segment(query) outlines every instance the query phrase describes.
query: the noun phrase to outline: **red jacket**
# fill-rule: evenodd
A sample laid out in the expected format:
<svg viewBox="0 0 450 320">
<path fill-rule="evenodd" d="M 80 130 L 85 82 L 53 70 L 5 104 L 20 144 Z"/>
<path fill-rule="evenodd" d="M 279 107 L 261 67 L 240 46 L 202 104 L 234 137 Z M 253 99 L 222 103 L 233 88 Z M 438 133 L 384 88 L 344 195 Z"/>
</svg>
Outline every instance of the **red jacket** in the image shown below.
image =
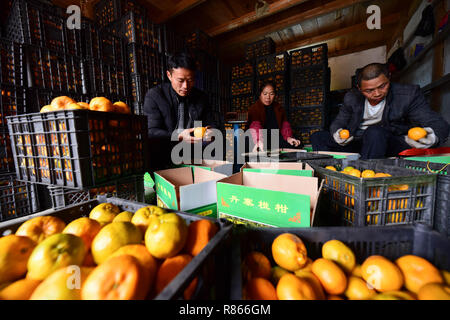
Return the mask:
<svg viewBox="0 0 450 320">
<path fill-rule="evenodd" d="M 260 130 L 265 128 L 266 118 L 265 107 L 263 103 L 259 100 L 249 108 L 248 114 L 247 127 L 249 127 L 251 131 L 252 137 L 255 144 L 260 140 L 262 140 L 262 133 Z M 286 142 L 289 137 L 292 137 L 292 130 L 287 118 L 286 112 L 284 108 L 278 103 L 274 101 L 272 105 L 275 113 L 277 122 L 280 129 L 281 134 Z"/>
</svg>

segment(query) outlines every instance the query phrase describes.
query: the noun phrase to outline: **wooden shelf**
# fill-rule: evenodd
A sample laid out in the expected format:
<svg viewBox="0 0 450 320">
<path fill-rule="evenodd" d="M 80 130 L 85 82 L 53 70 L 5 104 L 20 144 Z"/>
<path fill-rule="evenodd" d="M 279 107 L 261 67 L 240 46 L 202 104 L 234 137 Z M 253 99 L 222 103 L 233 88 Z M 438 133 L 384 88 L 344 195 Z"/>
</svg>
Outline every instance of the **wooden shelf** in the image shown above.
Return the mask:
<svg viewBox="0 0 450 320">
<path fill-rule="evenodd" d="M 424 93 L 428 92 L 449 82 L 450 82 L 450 73 L 447 74 L 441 78 L 429 84 L 421 89 Z"/>
</svg>

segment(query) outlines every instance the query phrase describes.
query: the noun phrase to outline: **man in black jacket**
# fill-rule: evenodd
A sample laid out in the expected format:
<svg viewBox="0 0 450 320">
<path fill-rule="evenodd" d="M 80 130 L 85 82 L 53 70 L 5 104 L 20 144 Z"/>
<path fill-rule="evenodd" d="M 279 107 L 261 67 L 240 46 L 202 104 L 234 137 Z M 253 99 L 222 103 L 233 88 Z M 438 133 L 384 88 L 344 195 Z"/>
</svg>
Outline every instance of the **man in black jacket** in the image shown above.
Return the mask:
<svg viewBox="0 0 450 320">
<path fill-rule="evenodd" d="M 170 162 L 171 149 L 178 141 L 182 141 L 193 144 L 202 142 L 202 138 L 197 138 L 192 135 L 194 128 L 194 121 L 201 121 L 203 127 L 214 127 L 212 114 L 206 94 L 194 87 L 196 64 L 194 59 L 186 53 L 178 53 L 169 57 L 167 75 L 170 83 L 163 83 L 149 90 L 146 95 L 144 103 L 144 113 L 148 119 L 148 129 L 151 151 L 158 151 L 158 157 L 150 155 L 152 169 L 156 170 L 167 166 Z M 209 128 L 205 134 L 207 138 L 212 134 Z"/>
<path fill-rule="evenodd" d="M 373 63 L 368 65 L 361 70 L 358 76 L 358 89 L 353 89 L 345 95 L 343 104 L 336 118 L 330 126 L 330 132 L 321 131 L 310 136 L 314 151 L 356 152 L 361 154 L 361 159 L 378 159 L 397 155 L 404 150 L 412 148 L 430 148 L 446 141 L 449 134 L 449 124 L 438 114 L 431 109 L 420 90 L 419 86 L 394 83 L 390 83 L 390 72 L 384 64 Z M 429 133 L 426 137 L 416 141 L 410 139 L 407 135 L 409 129 L 414 127 L 422 127 Z M 347 139 L 341 139 L 340 132 L 345 128 L 351 133 Z"/>
</svg>

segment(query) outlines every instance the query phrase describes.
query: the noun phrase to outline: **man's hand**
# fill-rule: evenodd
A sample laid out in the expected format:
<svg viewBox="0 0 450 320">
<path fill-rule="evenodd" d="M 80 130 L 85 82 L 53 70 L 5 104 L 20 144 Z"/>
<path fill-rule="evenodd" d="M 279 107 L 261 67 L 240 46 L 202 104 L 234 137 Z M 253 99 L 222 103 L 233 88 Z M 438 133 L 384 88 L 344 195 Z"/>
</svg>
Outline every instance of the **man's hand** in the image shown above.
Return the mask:
<svg viewBox="0 0 450 320">
<path fill-rule="evenodd" d="M 197 138 L 191 135 L 192 132 L 193 134 L 194 128 L 188 128 L 190 129 L 185 129 L 179 133 L 178 137 L 179 141 L 184 141 L 184 142 L 193 144 L 194 143 L 198 143 L 202 141 L 202 138 Z"/>
<path fill-rule="evenodd" d="M 417 141 L 410 139 L 406 134 L 405 139 L 406 143 L 412 147 L 418 149 L 426 149 L 431 147 L 437 143 L 438 139 L 434 132 L 432 128 L 428 127 L 424 128 L 427 132 L 428 133 L 426 137 L 422 138 Z"/>
<path fill-rule="evenodd" d="M 287 140 L 288 143 L 293 146 L 297 147 L 301 144 L 300 140 L 298 140 L 292 137 L 289 137 Z"/>
<path fill-rule="evenodd" d="M 252 151 L 254 153 L 260 152 L 264 152 L 264 144 L 262 140 L 259 140 L 255 145 Z"/>
<path fill-rule="evenodd" d="M 348 145 L 354 138 L 353 136 L 350 137 L 346 139 L 342 139 L 340 136 L 340 132 L 344 129 L 340 128 L 333 134 L 333 138 L 339 145 L 344 146 Z"/>
<path fill-rule="evenodd" d="M 204 140 L 208 142 L 210 142 L 212 140 L 213 130 L 208 126 L 207 125 L 207 130 L 205 132 L 203 139 Z"/>
</svg>

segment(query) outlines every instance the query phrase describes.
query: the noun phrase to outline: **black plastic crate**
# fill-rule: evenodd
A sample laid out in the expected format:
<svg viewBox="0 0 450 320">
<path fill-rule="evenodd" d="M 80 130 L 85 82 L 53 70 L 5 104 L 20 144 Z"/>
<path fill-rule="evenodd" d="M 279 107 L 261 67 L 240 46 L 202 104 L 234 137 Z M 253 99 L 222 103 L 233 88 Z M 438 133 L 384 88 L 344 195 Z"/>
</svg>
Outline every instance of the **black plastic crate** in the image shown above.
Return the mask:
<svg viewBox="0 0 450 320">
<path fill-rule="evenodd" d="M 82 20 L 81 38 L 82 46 L 82 57 L 89 59 L 101 59 L 102 57 L 101 51 L 100 30 L 99 32 L 100 27 L 94 22 L 84 18 Z"/>
<path fill-rule="evenodd" d="M 147 18 L 145 16 L 137 15 L 133 12 L 129 12 L 118 21 L 114 23 L 111 27 L 112 32 L 117 36 L 121 37 L 125 39 L 127 44 L 135 43 L 141 45 L 147 46 L 151 48 L 159 51 L 160 42 L 159 35 L 159 31 L 157 27 Z"/>
<path fill-rule="evenodd" d="M 43 48 L 29 45 L 25 47 L 27 71 L 27 80 L 29 88 L 37 88 L 49 90 L 57 92 L 87 93 L 86 81 L 87 77 L 85 63 L 81 58 L 53 51 Z"/>
<path fill-rule="evenodd" d="M 316 132 L 323 130 L 323 126 L 315 127 L 293 127 L 292 125 L 293 136 L 297 139 L 301 140 L 304 146 L 305 145 L 310 145 L 311 143 L 311 135 L 315 133 Z"/>
<path fill-rule="evenodd" d="M 388 165 L 411 169 L 421 172 L 431 174 L 437 174 L 435 207 L 434 214 L 434 228 L 448 237 L 450 237 L 450 166 L 444 164 L 410 160 L 406 159 L 385 159 L 381 160 L 372 160 Z"/>
<path fill-rule="evenodd" d="M 302 88 L 309 87 L 317 87 L 322 86 L 329 87 L 328 78 L 328 67 L 322 65 L 317 66 L 299 69 L 291 69 L 290 74 L 290 84 L 292 89 Z"/>
<path fill-rule="evenodd" d="M 35 185 L 29 183 L 17 181 L 14 175 L 8 174 L 0 174 L 0 222 L 32 214 L 39 210 L 39 203 L 36 191 Z"/>
<path fill-rule="evenodd" d="M 27 107 L 26 93 L 24 88 L 0 83 L 1 96 L 0 103 L 0 131 L 4 131 L 7 130 L 7 117 L 17 115 L 25 112 Z"/>
<path fill-rule="evenodd" d="M 194 278 L 198 277 L 198 282 L 197 287 L 191 299 L 196 300 L 224 300 L 229 298 L 229 285 L 226 281 L 228 277 L 219 277 L 216 275 L 226 273 L 223 267 L 227 265 L 228 252 L 231 239 L 231 233 L 232 225 L 224 220 L 218 220 L 187 213 L 165 209 L 169 212 L 175 212 L 189 224 L 194 221 L 202 219 L 206 219 L 211 221 L 217 225 L 218 231 L 198 255 L 195 256 L 192 260 L 166 287 L 161 293 L 153 298 L 157 300 L 175 300 L 183 299 L 183 292 L 189 285 Z M 77 205 L 58 210 L 49 210 L 39 213 L 43 215 L 49 215 L 57 217 L 68 223 L 83 216 L 88 216 L 91 210 L 100 203 L 112 203 L 118 206 L 123 211 L 135 212 L 139 209 L 148 206 L 148 204 L 124 200 L 116 198 L 108 198 L 101 196 L 96 199 Z M 14 233 L 18 228 L 27 218 L 22 218 L 0 224 L 0 235 Z"/>
<path fill-rule="evenodd" d="M 289 107 L 289 121 L 292 127 L 303 127 L 322 126 L 322 127 L 326 126 L 326 117 L 327 115 L 326 108 L 321 106 L 316 107 Z"/>
<path fill-rule="evenodd" d="M 148 46 L 133 43 L 128 45 L 127 50 L 127 58 L 128 62 L 129 70 L 131 74 L 137 74 L 148 77 L 156 79 L 162 79 L 163 69 L 163 58 L 161 54 L 156 50 Z"/>
<path fill-rule="evenodd" d="M 255 73 L 255 68 L 253 64 L 249 62 L 244 62 L 239 64 L 238 64 L 231 67 L 231 80 L 236 80 L 244 78 L 253 77 Z"/>
<path fill-rule="evenodd" d="M 162 43 L 161 46 L 162 50 L 160 51 L 168 54 L 173 54 L 173 53 L 185 50 L 186 45 L 183 37 L 181 36 L 167 25 L 168 24 L 164 24 L 160 26 L 160 39 Z"/>
<path fill-rule="evenodd" d="M 26 93 L 27 101 L 31 101 L 26 105 L 26 111 L 17 114 L 34 113 L 39 112 L 41 108 L 45 106 L 50 104 L 54 98 L 61 96 L 69 96 L 77 102 L 89 102 L 86 95 L 80 93 L 76 94 L 67 92 L 61 92 L 42 89 L 32 88 L 27 88 Z"/>
<path fill-rule="evenodd" d="M 86 62 L 88 78 L 88 83 L 86 86 L 91 95 L 111 97 L 117 97 L 123 100 L 128 97 L 128 80 L 126 70 L 117 66 L 106 63 L 101 60 L 88 60 Z"/>
<path fill-rule="evenodd" d="M 291 65 L 291 69 L 299 68 L 308 67 L 315 65 L 323 65 L 328 66 L 328 48 L 327 44 L 318 45 L 301 49 L 290 51 Z"/>
<path fill-rule="evenodd" d="M 263 56 L 256 59 L 256 74 L 258 77 L 263 76 L 270 74 L 277 73 L 284 73 L 288 71 L 289 61 L 289 54 L 286 52 L 281 53 Z"/>
<path fill-rule="evenodd" d="M 84 110 L 63 110 L 54 112 L 26 114 L 8 118 L 8 125 L 11 138 L 11 143 L 18 180 L 42 184 L 81 189 L 88 188 L 113 181 L 133 175 L 145 173 L 147 156 L 147 117 L 141 116 Z"/>
<path fill-rule="evenodd" d="M 254 90 L 254 79 L 252 78 L 244 78 L 246 79 L 235 80 L 237 81 L 232 81 L 231 86 L 231 96 L 246 95 L 248 95 L 253 94 Z"/>
<path fill-rule="evenodd" d="M 15 171 L 14 160 L 12 154 L 10 137 L 8 131 L 0 130 L 0 174 L 6 173 L 10 173 Z"/>
<path fill-rule="evenodd" d="M 104 28 L 99 31 L 100 33 L 99 39 L 101 48 L 101 60 L 107 64 L 114 65 L 120 68 L 124 69 L 127 67 L 126 60 L 126 46 L 125 42 L 121 37 L 114 35 L 111 28 Z"/>
<path fill-rule="evenodd" d="M 20 87 L 24 86 L 24 67 L 25 61 L 24 59 L 22 45 L 6 39 L 0 37 L 0 83 L 12 85 Z"/>
<path fill-rule="evenodd" d="M 240 112 L 247 113 L 250 106 L 254 104 L 255 103 L 255 99 L 252 93 L 251 95 L 246 95 L 232 96 L 231 101 L 231 110 L 235 112 Z"/>
<path fill-rule="evenodd" d="M 248 162 L 298 162 L 305 163 L 310 160 L 327 159 L 331 159 L 333 156 L 311 152 L 304 152 L 298 151 L 300 152 L 284 152 L 272 154 L 268 156 L 259 155 L 255 157 L 251 156 Z"/>
<path fill-rule="evenodd" d="M 150 89 L 155 86 L 161 83 L 159 79 L 154 79 L 143 76 L 137 75 L 130 75 L 130 90 L 131 98 L 133 103 L 144 104 L 145 96 Z M 137 113 L 140 114 L 142 113 Z"/>
<path fill-rule="evenodd" d="M 133 12 L 137 15 L 146 16 L 147 14 L 146 8 L 134 0 L 102 0 L 95 4 L 94 8 L 95 12 L 96 20 L 100 26 L 104 27 L 109 25 L 123 16 L 129 12 Z"/>
<path fill-rule="evenodd" d="M 370 161 L 351 161 L 344 159 L 332 159 L 330 160 L 320 160 L 308 162 L 314 169 L 317 176 L 324 181 L 324 201 L 328 203 L 329 221 L 332 225 L 356 226 L 385 225 L 395 225 L 410 224 L 418 222 L 433 226 L 437 176 L 399 167 L 384 165 L 380 162 Z M 378 173 L 387 173 L 393 177 L 373 178 L 359 178 L 343 173 L 325 169 L 326 166 L 334 166 L 339 172 L 347 166 L 351 166 L 361 171 L 372 170 Z"/>
<path fill-rule="evenodd" d="M 144 179 L 143 175 L 140 175 L 118 180 L 112 183 L 96 186 L 96 187 L 84 190 L 71 189 L 69 188 L 48 186 L 48 188 L 52 203 L 52 209 L 60 209 L 72 205 L 80 204 L 87 201 L 96 199 L 99 196 L 113 197 L 126 200 L 140 202 L 144 202 Z"/>
<path fill-rule="evenodd" d="M 261 252 L 269 258 L 272 266 L 277 265 L 273 259 L 271 247 L 276 237 L 284 233 L 294 234 L 301 238 L 307 250 L 307 256 L 314 260 L 322 257 L 322 245 L 328 241 L 335 239 L 343 242 L 354 252 L 357 264 L 361 264 L 369 257 L 373 255 L 381 255 L 392 261 L 406 255 L 416 255 L 426 259 L 440 269 L 450 270 L 450 245 L 449 240 L 421 223 L 409 226 L 371 227 L 356 227 L 352 228 L 336 227 L 290 228 L 255 228 L 249 229 L 241 228 L 233 230 L 232 248 L 229 258 L 231 262 L 230 300 L 243 300 L 242 291 L 244 284 L 242 276 L 241 264 L 249 252 L 256 251 Z"/>
<path fill-rule="evenodd" d="M 246 58 L 249 62 L 257 58 L 262 56 L 274 54 L 276 49 L 275 42 L 269 37 L 263 39 L 246 45 L 245 52 Z"/>
<path fill-rule="evenodd" d="M 318 106 L 324 106 L 327 102 L 327 90 L 323 85 L 318 87 L 313 87 L 297 89 L 291 89 L 289 93 L 289 107 L 295 107 Z"/>
<path fill-rule="evenodd" d="M 26 0 L 15 0 L 8 19 L 6 27 L 6 37 L 18 43 L 35 45 L 39 47 L 45 47 L 51 50 L 65 52 L 65 34 L 66 20 L 62 15 L 62 10 L 57 7 L 44 4 L 40 1 Z"/>
<path fill-rule="evenodd" d="M 261 87 L 264 82 L 269 81 L 273 82 L 275 84 L 276 88 L 277 95 L 279 98 L 282 94 L 284 98 L 284 92 L 286 92 L 288 88 L 288 83 L 287 78 L 285 73 L 279 72 L 278 73 L 274 73 L 256 77 L 256 82 L 255 93 L 258 94 Z"/>
<path fill-rule="evenodd" d="M 187 48 L 195 50 L 200 50 L 206 52 L 211 55 L 215 55 L 217 51 L 214 42 L 210 36 L 201 30 L 198 29 L 184 36 L 185 41 L 186 45 Z"/>
</svg>

